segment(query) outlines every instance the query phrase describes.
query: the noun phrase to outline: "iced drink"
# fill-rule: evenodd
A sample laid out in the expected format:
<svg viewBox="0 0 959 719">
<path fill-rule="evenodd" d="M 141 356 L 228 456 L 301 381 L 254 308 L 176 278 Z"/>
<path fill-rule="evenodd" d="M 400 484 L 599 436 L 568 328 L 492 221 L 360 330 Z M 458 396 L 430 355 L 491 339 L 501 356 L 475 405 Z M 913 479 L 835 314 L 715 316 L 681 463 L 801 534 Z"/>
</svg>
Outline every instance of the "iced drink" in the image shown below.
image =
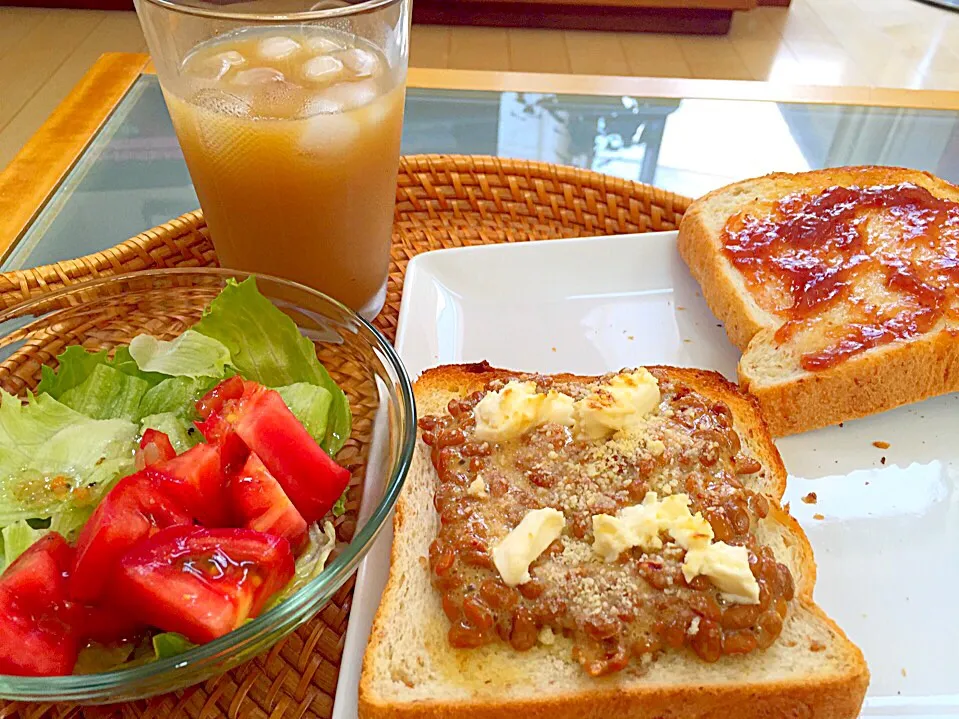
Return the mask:
<svg viewBox="0 0 959 719">
<path fill-rule="evenodd" d="M 385 294 L 404 99 L 404 83 L 376 49 L 357 36 L 303 26 L 243 29 L 200 44 L 184 58 L 175 87 L 164 85 L 165 96 L 182 149 L 220 260 L 224 266 L 276 275 L 307 284 L 370 316 L 381 308 Z"/>
</svg>

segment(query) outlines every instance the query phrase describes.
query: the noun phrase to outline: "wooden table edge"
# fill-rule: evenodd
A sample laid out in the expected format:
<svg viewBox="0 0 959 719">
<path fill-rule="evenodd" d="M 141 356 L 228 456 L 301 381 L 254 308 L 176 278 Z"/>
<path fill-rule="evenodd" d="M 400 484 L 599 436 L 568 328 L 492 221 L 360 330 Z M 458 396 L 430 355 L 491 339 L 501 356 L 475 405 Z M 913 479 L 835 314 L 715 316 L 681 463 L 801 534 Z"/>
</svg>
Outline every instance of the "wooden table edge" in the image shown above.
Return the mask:
<svg viewBox="0 0 959 719">
<path fill-rule="evenodd" d="M 108 53 L 103 54 L 0 174 L 0 258 L 5 257 L 85 150 L 103 124 L 149 62 L 148 55 L 129 53 Z"/>
<path fill-rule="evenodd" d="M 705 99 L 817 104 L 862 105 L 909 109 L 930 109 L 959 110 L 959 91 L 895 89 L 891 88 L 832 86 L 803 86 L 753 81 L 558 74 L 544 74 L 423 68 L 410 68 L 408 86 L 412 88 L 528 92 L 583 95 L 626 96 L 672 99 Z"/>
<path fill-rule="evenodd" d="M 853 105 L 911 109 L 959 110 L 959 92 L 857 87 L 796 86 L 747 81 L 543 74 L 422 68 L 410 68 L 408 78 L 409 88 L 505 92 L 509 91 L 581 95 L 630 96 L 673 99 L 687 98 Z M 147 54 L 108 53 L 101 56 L 80 82 L 0 174 L 0 258 L 5 257 L 45 204 L 139 76 L 156 72 Z"/>
</svg>

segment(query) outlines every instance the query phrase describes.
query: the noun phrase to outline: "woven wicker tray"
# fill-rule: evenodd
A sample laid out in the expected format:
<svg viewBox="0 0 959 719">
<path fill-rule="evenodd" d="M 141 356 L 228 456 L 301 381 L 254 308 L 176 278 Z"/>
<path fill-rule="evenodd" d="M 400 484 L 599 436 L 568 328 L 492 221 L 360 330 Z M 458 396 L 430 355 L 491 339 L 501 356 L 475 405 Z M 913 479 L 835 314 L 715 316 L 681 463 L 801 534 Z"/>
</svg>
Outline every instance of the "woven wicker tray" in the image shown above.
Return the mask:
<svg viewBox="0 0 959 719">
<path fill-rule="evenodd" d="M 419 253 L 440 248 L 558 238 L 674 230 L 689 203 L 687 198 L 640 184 L 574 168 L 489 157 L 428 155 L 403 157 L 399 172 L 390 275 L 386 304 L 375 323 L 390 339 L 394 337 L 407 261 Z M 103 717 L 188 719 L 328 719 L 331 715 L 353 584 L 350 580 L 318 616 L 260 657 L 223 675 L 183 691 L 133 703 L 98 707 L 0 702 L 0 717 Z M 6 307 L 67 285 L 106 275 L 156 268 L 214 266 L 217 262 L 201 212 L 192 212 L 145 232 L 109 250 L 49 266 L 0 274 L 0 307 Z"/>
</svg>

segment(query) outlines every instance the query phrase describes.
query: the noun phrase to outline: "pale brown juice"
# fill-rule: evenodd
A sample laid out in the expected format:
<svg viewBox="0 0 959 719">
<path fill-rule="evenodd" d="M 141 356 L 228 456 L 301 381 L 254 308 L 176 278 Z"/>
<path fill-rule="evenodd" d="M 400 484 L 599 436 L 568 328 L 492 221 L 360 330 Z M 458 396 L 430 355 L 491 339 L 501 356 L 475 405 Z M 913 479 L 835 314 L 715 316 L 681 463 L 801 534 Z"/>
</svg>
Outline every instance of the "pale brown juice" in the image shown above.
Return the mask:
<svg viewBox="0 0 959 719">
<path fill-rule="evenodd" d="M 221 263 L 227 267 L 271 274 L 301 282 L 322 291 L 370 317 L 381 308 L 385 293 L 404 101 L 404 84 L 395 80 L 383 56 L 354 38 L 317 32 L 293 33 L 288 27 L 242 32 L 199 46 L 185 59 L 181 75 L 189 90 L 182 94 L 165 87 L 167 104 Z"/>
</svg>

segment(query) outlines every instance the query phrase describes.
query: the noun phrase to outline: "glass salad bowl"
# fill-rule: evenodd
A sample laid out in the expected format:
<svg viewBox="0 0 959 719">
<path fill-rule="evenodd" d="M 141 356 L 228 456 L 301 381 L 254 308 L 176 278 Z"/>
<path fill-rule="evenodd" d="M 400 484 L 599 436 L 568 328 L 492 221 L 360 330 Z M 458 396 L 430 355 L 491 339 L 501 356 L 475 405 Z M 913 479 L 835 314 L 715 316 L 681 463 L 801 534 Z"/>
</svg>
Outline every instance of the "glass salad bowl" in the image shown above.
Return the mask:
<svg viewBox="0 0 959 719">
<path fill-rule="evenodd" d="M 395 351 L 380 333 L 351 310 L 328 297 L 299 284 L 266 276 L 255 276 L 258 291 L 295 322 L 302 335 L 313 342 L 318 358 L 348 397 L 353 419 L 350 437 L 336 455 L 337 462 L 352 471 L 345 510 L 334 522 L 338 544 L 322 572 L 289 596 L 226 635 L 177 655 L 99 673 L 44 677 L 0 676 L 0 697 L 11 700 L 104 703 L 131 700 L 176 690 L 199 682 L 253 658 L 315 616 L 350 577 L 390 515 L 408 470 L 415 441 L 415 408 L 410 381 Z M 57 367 L 57 356 L 72 344 L 95 352 L 129 344 L 135 336 L 145 333 L 171 341 L 199 320 L 205 308 L 233 278 L 242 282 L 249 274 L 224 269 L 170 269 L 134 273 L 89 281 L 25 302 L 0 313 L 0 389 L 22 397 L 37 387 L 43 366 Z"/>
</svg>

